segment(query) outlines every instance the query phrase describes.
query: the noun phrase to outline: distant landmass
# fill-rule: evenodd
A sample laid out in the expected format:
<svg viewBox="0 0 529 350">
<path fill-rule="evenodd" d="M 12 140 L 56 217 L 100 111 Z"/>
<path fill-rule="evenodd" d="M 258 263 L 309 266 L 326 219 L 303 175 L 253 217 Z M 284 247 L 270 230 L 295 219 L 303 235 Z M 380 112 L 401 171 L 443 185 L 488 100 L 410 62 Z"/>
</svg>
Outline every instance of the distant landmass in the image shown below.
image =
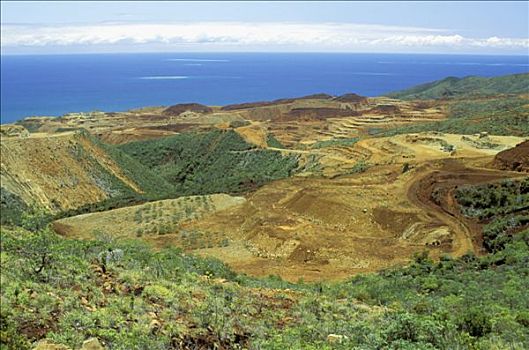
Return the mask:
<svg viewBox="0 0 529 350">
<path fill-rule="evenodd" d="M 420 85 L 412 88 L 391 93 L 386 96 L 404 99 L 433 99 L 478 96 L 489 96 L 501 94 L 518 94 L 529 93 L 529 73 L 517 74 L 490 78 L 475 76 L 469 76 L 464 78 L 450 77 L 440 80 Z"/>
</svg>

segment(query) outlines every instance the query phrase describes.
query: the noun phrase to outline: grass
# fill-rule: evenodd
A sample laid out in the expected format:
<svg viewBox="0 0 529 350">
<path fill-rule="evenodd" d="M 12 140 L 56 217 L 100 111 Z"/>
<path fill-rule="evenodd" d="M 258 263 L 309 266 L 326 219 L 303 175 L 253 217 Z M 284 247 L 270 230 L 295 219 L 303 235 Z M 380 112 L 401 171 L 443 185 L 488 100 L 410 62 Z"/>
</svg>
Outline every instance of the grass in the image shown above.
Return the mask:
<svg viewBox="0 0 529 350">
<path fill-rule="evenodd" d="M 54 224 L 56 231 L 65 234 L 70 231 L 69 227 L 81 237 L 90 237 L 93 232 L 103 232 L 112 237 L 142 238 L 148 240 L 156 239 L 157 236 L 171 234 L 177 243 L 175 244 L 187 250 L 200 248 L 195 244 L 191 246 L 182 234 L 181 224 L 185 222 L 199 219 L 205 215 L 237 205 L 245 201 L 240 197 L 234 197 L 224 194 L 216 194 L 200 196 L 186 196 L 177 198 L 151 202 L 106 212 L 94 213 L 89 216 L 77 216 L 63 219 Z M 219 233 L 204 237 L 203 241 L 208 245 L 218 246 L 226 236 Z"/>
</svg>

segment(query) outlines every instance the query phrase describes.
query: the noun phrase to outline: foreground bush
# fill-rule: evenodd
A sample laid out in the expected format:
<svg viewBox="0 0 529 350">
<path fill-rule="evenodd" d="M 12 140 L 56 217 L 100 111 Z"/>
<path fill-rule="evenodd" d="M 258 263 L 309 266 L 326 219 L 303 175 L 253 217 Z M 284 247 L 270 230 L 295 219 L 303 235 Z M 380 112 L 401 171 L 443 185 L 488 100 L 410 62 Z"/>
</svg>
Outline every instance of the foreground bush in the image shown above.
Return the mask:
<svg viewBox="0 0 529 350">
<path fill-rule="evenodd" d="M 238 349 L 325 349 L 329 348 L 392 349 L 521 349 L 529 347 L 529 232 L 513 235 L 502 250 L 482 258 L 469 255 L 459 259 L 444 258 L 435 263 L 422 254 L 408 267 L 353 278 L 343 282 L 321 284 L 292 284 L 275 277 L 256 279 L 236 274 L 217 260 L 199 258 L 184 254 L 179 249 L 167 249 L 156 252 L 138 241 L 114 241 L 104 238 L 88 241 L 66 240 L 44 230 L 35 234 L 18 228 L 3 229 L 1 235 L 1 252 L 2 274 L 1 285 L 0 342 L 5 349 L 28 349 L 41 338 L 78 348 L 84 340 L 96 336 L 107 349 Z"/>
</svg>

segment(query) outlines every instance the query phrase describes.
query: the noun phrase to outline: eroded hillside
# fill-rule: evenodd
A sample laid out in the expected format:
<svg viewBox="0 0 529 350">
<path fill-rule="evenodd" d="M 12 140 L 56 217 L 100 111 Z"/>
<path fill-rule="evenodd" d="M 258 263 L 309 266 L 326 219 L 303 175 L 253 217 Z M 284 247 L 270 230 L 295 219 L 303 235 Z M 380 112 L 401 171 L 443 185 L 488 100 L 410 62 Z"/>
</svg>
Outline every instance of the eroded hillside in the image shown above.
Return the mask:
<svg viewBox="0 0 529 350">
<path fill-rule="evenodd" d="M 455 91 L 450 98 L 420 100 L 414 95 L 406 96 L 406 100 L 384 97 L 367 98 L 354 94 L 339 96 L 319 94 L 302 97 L 215 107 L 191 103 L 113 113 L 72 114 L 58 118 L 29 118 L 13 126 L 2 126 L 2 200 L 17 206 L 18 210 L 36 204 L 68 218 L 55 222 L 56 230 L 67 237 L 90 238 L 96 232 L 145 240 L 157 247 L 178 246 L 187 251 L 222 259 L 236 270 L 255 275 L 276 274 L 288 279 L 322 280 L 344 278 L 356 273 L 373 271 L 408 263 L 414 254 L 427 249 L 435 258 L 447 254 L 461 256 L 468 252 L 482 253 L 480 226 L 460 213 L 455 198 L 456 187 L 520 177 L 524 168 L 513 163 L 511 157 L 525 159 L 529 108 L 526 95 L 518 93 L 521 76 L 500 81 L 490 80 L 488 93 L 468 96 L 467 91 L 476 81 L 443 82 L 417 88 L 415 92 L 444 89 L 448 83 Z M 512 80 L 517 82 L 507 95 L 492 95 L 497 87 Z M 242 198 L 229 205 L 213 205 L 216 199 L 235 194 Z"/>
<path fill-rule="evenodd" d="M 6 190 L 19 196 L 29 205 L 42 206 L 54 212 L 77 208 L 84 205 L 100 202 L 111 197 L 124 196 L 127 192 L 144 193 L 143 189 L 134 180 L 127 176 L 118 163 L 102 148 L 85 135 L 70 132 L 51 134 L 36 134 L 23 138 L 9 138 L 5 137 L 1 138 L 2 166 L 1 173 L 2 187 Z"/>
<path fill-rule="evenodd" d="M 314 280 L 344 278 L 354 273 L 376 271 L 390 266 L 406 264 L 413 254 L 427 249 L 436 257 L 448 253 L 459 256 L 471 251 L 480 252 L 479 233 L 466 225 L 464 220 L 455 220 L 430 198 L 439 187 L 425 184 L 425 179 L 435 179 L 439 172 L 446 175 L 439 176 L 452 185 L 471 184 L 519 176 L 515 173 L 483 169 L 497 152 L 517 145 L 521 139 L 517 137 L 489 136 L 471 136 L 436 133 L 424 133 L 382 138 L 372 138 L 351 142 L 333 142 L 301 150 L 271 147 L 274 151 L 298 159 L 300 165 L 294 176 L 262 185 L 258 190 L 245 193 L 246 201 L 232 207 L 166 226 L 162 235 L 159 230 L 145 231 L 144 226 L 155 225 L 156 220 L 148 217 L 146 223 L 136 222 L 130 211 L 125 226 L 129 228 L 129 236 L 141 231 L 140 237 L 159 247 L 177 246 L 189 251 L 222 259 L 238 271 L 260 276 L 272 273 L 290 280 Z M 111 222 L 116 213 L 96 213 L 91 224 L 90 216 L 74 217 L 57 222 L 68 226 L 62 233 L 70 237 L 89 237 L 92 231 L 104 228 L 94 222 Z M 132 155 L 140 150 L 145 157 L 143 162 L 154 162 L 150 167 L 160 164 L 156 157 L 149 156 L 151 145 L 134 143 L 122 147 Z M 171 139 L 166 139 L 166 146 L 159 144 L 154 148 L 164 160 Z M 118 227 L 107 225 L 106 232 L 120 237 L 124 234 Z M 236 151 L 254 153 L 258 148 Z M 194 243 L 189 244 L 189 237 L 193 237 Z M 200 152 L 196 152 L 196 159 L 200 159 Z M 162 162 L 162 169 L 170 169 Z"/>
</svg>

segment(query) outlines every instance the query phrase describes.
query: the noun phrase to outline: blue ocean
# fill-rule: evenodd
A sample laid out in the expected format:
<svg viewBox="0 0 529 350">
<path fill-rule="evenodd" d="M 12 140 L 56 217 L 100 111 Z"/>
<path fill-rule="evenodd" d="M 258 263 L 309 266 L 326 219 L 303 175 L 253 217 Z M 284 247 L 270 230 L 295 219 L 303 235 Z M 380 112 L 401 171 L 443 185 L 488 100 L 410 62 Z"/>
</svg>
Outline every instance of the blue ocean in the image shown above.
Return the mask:
<svg viewBox="0 0 529 350">
<path fill-rule="evenodd" d="M 238 53 L 165 53 L 161 54 L 107 54 L 1 56 L 1 122 L 6 123 L 34 115 L 58 116 L 66 113 L 97 110 L 108 111 L 120 111 L 143 106 L 167 105 L 189 102 L 217 105 L 291 97 L 323 92 L 336 95 L 352 92 L 367 96 L 375 96 L 450 76 L 464 77 L 470 75 L 476 75 L 489 77 L 529 71 L 529 56 L 420 55 L 394 54 Z"/>
</svg>

